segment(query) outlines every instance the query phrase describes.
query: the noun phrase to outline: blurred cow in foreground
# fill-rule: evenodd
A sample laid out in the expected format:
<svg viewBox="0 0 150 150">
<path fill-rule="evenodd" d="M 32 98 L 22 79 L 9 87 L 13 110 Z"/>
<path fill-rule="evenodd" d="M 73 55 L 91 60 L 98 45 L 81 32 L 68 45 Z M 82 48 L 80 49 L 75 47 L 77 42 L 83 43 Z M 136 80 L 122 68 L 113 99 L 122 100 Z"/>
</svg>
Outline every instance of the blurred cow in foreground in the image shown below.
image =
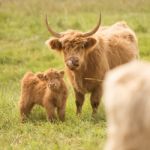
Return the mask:
<svg viewBox="0 0 150 150">
<path fill-rule="evenodd" d="M 146 150 L 150 149 L 150 113 L 149 115 L 150 107 L 150 64 L 141 62 L 134 62 L 127 64 L 117 68 L 112 71 L 106 76 L 106 80 L 104 83 L 104 97 L 107 117 L 108 123 L 108 137 L 106 146 L 105 150 Z"/>
<path fill-rule="evenodd" d="M 46 23 L 48 30 L 54 37 L 47 40 L 46 43 L 49 48 L 63 53 L 65 63 L 68 76 L 73 86 L 76 98 L 77 114 L 81 113 L 82 107 L 84 101 L 84 97 L 86 93 L 91 93 L 91 98 L 90 96 L 91 103 L 93 110 L 94 115 L 97 111 L 102 94 L 102 81 L 107 71 L 117 66 L 128 62 L 132 60 L 137 58 L 138 54 L 138 50 L 137 41 L 136 37 L 134 33 L 128 26 L 125 22 L 118 22 L 113 25 L 109 27 L 100 27 L 101 21 L 101 16 L 95 28 L 88 32 L 84 33 L 79 31 L 73 30 L 67 30 L 66 32 L 58 33 L 51 29 L 48 24 L 47 17 L 46 18 Z"/>
</svg>

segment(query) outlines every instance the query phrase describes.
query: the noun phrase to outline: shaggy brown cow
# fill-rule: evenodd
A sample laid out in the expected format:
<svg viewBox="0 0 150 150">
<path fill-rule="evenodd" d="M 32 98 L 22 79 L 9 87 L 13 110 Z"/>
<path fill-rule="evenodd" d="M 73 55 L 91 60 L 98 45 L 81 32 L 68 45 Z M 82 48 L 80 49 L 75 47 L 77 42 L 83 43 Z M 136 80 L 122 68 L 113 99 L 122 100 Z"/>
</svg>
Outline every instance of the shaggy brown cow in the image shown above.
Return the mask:
<svg viewBox="0 0 150 150">
<path fill-rule="evenodd" d="M 138 50 L 137 41 L 136 37 L 134 33 L 128 26 L 125 22 L 119 22 L 109 27 L 103 27 L 99 28 L 101 21 L 101 16 L 98 23 L 96 27 L 92 31 L 85 33 L 78 31 L 74 30 L 70 30 L 61 33 L 57 33 L 48 26 L 47 17 L 46 18 L 46 24 L 49 31 L 55 38 L 51 38 L 45 42 L 51 50 L 53 49 L 63 53 L 64 57 L 64 61 L 66 65 L 67 72 L 74 89 L 75 93 L 77 110 L 78 115 L 81 111 L 84 100 L 84 95 L 89 92 L 91 95 L 91 103 L 93 110 L 93 114 L 97 112 L 97 110 L 102 94 L 102 82 L 98 82 L 103 80 L 105 74 L 108 70 L 125 63 L 130 61 L 138 57 Z"/>
<path fill-rule="evenodd" d="M 35 104 L 38 104 L 42 106 L 46 109 L 48 117 L 49 120 L 52 121 L 56 118 L 55 112 L 55 108 L 57 108 L 57 112 L 60 120 L 63 121 L 64 121 L 65 117 L 65 110 L 67 95 L 67 89 L 65 84 L 63 80 L 64 72 L 65 71 L 61 71 L 59 72 L 53 69 L 49 69 L 44 73 L 33 74 L 32 72 L 29 72 L 25 74 L 22 80 L 21 87 L 21 95 L 20 99 L 19 104 L 20 113 L 22 122 L 26 119 L 27 115 L 28 115 Z"/>
</svg>

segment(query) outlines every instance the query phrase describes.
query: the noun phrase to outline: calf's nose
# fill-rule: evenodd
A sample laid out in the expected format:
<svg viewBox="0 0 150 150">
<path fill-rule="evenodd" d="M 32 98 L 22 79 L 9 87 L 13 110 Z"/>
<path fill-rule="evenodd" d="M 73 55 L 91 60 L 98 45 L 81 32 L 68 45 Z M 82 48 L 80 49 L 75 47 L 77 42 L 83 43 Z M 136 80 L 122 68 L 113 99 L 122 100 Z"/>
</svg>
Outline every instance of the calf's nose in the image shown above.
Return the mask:
<svg viewBox="0 0 150 150">
<path fill-rule="evenodd" d="M 51 87 L 55 87 L 57 85 L 54 83 L 49 83 L 50 88 Z"/>
</svg>

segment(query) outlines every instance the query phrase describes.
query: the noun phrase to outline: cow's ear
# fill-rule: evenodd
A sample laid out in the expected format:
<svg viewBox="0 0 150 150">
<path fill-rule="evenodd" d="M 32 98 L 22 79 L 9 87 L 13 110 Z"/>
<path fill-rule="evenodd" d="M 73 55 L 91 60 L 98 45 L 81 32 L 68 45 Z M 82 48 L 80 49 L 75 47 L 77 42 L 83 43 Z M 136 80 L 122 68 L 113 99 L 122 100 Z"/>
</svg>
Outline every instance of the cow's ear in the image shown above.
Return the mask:
<svg viewBox="0 0 150 150">
<path fill-rule="evenodd" d="M 50 39 L 45 42 L 46 45 L 52 49 L 60 51 L 62 50 L 62 43 L 58 40 L 60 39 L 55 38 L 54 39 Z"/>
<path fill-rule="evenodd" d="M 92 47 L 96 44 L 96 39 L 91 37 L 88 37 L 85 43 L 84 44 L 85 49 L 88 49 Z"/>
<path fill-rule="evenodd" d="M 44 75 L 43 73 L 37 73 L 36 76 L 41 80 L 45 80 Z"/>
<path fill-rule="evenodd" d="M 62 79 L 64 76 L 64 71 L 62 70 L 63 71 L 59 71 L 59 73 Z"/>
</svg>

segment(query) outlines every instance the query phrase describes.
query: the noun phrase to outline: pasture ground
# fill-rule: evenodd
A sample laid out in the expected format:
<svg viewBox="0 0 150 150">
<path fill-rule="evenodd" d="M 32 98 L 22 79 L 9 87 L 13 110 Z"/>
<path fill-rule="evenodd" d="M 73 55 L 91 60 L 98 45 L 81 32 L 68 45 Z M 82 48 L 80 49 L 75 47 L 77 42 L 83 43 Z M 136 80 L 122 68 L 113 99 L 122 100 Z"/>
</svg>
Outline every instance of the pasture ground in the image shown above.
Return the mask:
<svg viewBox="0 0 150 150">
<path fill-rule="evenodd" d="M 60 69 L 64 68 L 62 57 L 48 50 L 44 43 L 48 38 L 50 36 L 46 29 L 44 22 L 44 17 L 47 12 L 49 18 L 49 22 L 54 29 L 58 31 L 63 31 L 69 28 L 78 29 L 84 31 L 86 31 L 96 25 L 100 10 L 102 14 L 102 25 L 110 25 L 120 20 L 125 20 L 134 30 L 138 36 L 140 52 L 140 56 L 142 60 L 150 60 L 150 0 L 126 0 L 122 1 L 116 0 L 115 1 L 109 0 L 62 0 L 27 0 L 23 1 L 19 0 L 0 0 L 0 149 L 5 150 L 11 149 L 16 150 L 25 149 L 30 150 L 39 149 L 44 150 L 48 149 L 53 150 L 94 150 L 103 148 L 106 137 L 106 119 L 103 104 L 102 102 L 97 115 L 96 119 L 91 119 L 91 108 L 89 100 L 89 96 L 87 96 L 83 109 L 83 113 L 80 117 L 76 117 L 75 112 L 75 107 L 73 90 L 69 84 L 69 95 L 66 113 L 66 122 L 63 123 L 59 122 L 52 124 L 46 121 L 45 110 L 40 107 L 35 107 L 27 123 L 23 124 L 19 123 L 18 103 L 20 92 L 20 80 L 25 72 L 31 70 L 34 72 L 43 71 L 50 67 L 54 67 Z"/>
</svg>

